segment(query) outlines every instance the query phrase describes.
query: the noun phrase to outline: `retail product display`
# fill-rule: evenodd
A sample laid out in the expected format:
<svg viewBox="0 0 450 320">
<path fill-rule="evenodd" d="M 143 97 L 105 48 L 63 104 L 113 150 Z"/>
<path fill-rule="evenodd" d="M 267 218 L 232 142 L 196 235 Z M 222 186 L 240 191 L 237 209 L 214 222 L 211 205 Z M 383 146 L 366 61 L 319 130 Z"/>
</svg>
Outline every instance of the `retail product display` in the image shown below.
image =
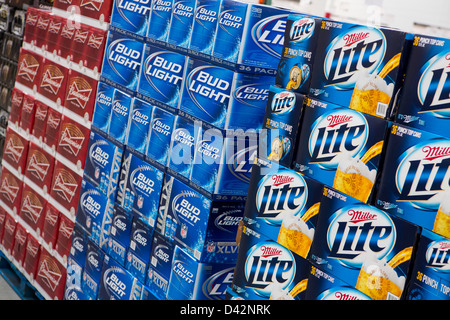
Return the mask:
<svg viewBox="0 0 450 320">
<path fill-rule="evenodd" d="M 447 39 L 414 35 L 398 30 L 346 23 L 269 6 L 232 0 L 210 1 L 101 1 L 81 3 L 76 11 L 66 1 L 56 0 L 51 8 L 16 10 L 17 21 L 3 35 L 5 51 L 16 56 L 3 59 L 2 74 L 17 68 L 16 76 L 0 77 L 0 84 L 9 90 L 0 183 L 0 247 L 3 254 L 44 299 L 89 300 L 359 300 L 450 299 L 448 268 L 449 211 L 445 197 L 448 192 L 448 136 L 445 132 L 447 93 L 445 68 Z M 15 47 L 15 39 L 23 35 L 23 43 Z"/>
</svg>

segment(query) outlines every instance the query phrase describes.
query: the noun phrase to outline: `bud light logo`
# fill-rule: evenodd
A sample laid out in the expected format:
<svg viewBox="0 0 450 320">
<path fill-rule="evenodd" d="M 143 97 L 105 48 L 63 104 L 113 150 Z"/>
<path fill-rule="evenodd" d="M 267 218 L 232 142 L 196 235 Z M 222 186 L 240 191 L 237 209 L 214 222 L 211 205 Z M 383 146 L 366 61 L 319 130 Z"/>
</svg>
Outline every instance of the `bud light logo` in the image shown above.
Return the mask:
<svg viewBox="0 0 450 320">
<path fill-rule="evenodd" d="M 298 216 L 305 205 L 308 196 L 307 191 L 306 182 L 300 174 L 292 171 L 284 170 L 279 170 L 276 174 L 267 175 L 260 181 L 256 195 L 256 206 L 259 213 L 257 217 L 267 219 L 268 224 L 281 225 L 284 216 Z"/>
<path fill-rule="evenodd" d="M 127 283 L 125 271 L 117 267 L 113 267 L 106 270 L 103 275 L 103 282 L 105 286 L 108 291 L 110 297 L 115 297 L 120 300 L 125 298 L 127 293 Z"/>
<path fill-rule="evenodd" d="M 272 56 L 276 58 L 281 58 L 281 53 L 284 42 L 284 35 L 286 26 L 286 22 L 287 14 L 271 16 L 267 18 L 263 19 L 257 23 L 255 25 L 252 29 L 251 35 L 254 42 L 263 50 Z"/>
<path fill-rule="evenodd" d="M 435 112 L 440 116 L 447 118 L 449 118 L 450 114 L 448 109 L 450 104 L 450 52 L 446 52 L 435 56 L 428 61 L 421 69 L 421 76 L 418 85 L 417 92 L 420 103 L 423 105 L 421 112 Z"/>
<path fill-rule="evenodd" d="M 245 263 L 244 270 L 247 282 L 246 286 L 251 288 L 259 295 L 264 298 L 268 299 L 271 294 L 271 284 L 275 284 L 282 290 L 286 290 L 292 282 L 295 276 L 296 270 L 296 264 L 292 253 L 287 249 L 275 242 L 270 242 L 262 242 L 257 244 L 250 249 Z"/>
<path fill-rule="evenodd" d="M 296 101 L 296 97 L 294 93 L 287 91 L 282 91 L 284 92 L 276 93 L 273 98 L 271 106 L 272 112 L 277 114 L 280 115 L 288 113 L 290 113 L 293 109 L 295 105 Z"/>
<path fill-rule="evenodd" d="M 326 50 L 327 52 L 324 62 L 324 71 L 327 81 L 327 85 L 331 85 L 344 90 L 353 88 L 357 80 L 357 76 L 355 76 L 359 71 L 364 70 L 370 74 L 377 70 L 381 63 L 385 55 L 386 49 L 386 40 L 384 34 L 378 29 L 361 26 L 350 29 L 347 33 L 335 37 Z"/>
<path fill-rule="evenodd" d="M 426 252 L 426 256 L 427 266 L 436 270 L 436 271 L 450 273 L 450 240 L 446 240 L 442 241 L 435 241 L 430 244 Z"/>
<path fill-rule="evenodd" d="M 416 206 L 424 210 L 437 211 L 442 197 L 438 196 L 445 191 L 450 189 L 449 177 L 450 153 L 450 141 L 429 141 L 410 148 L 400 157 L 401 161 L 397 169 L 395 176 L 395 181 L 397 189 L 400 194 L 399 201 L 410 201 Z"/>
<path fill-rule="evenodd" d="M 311 162 L 319 163 L 326 169 L 334 169 L 338 167 L 338 163 L 339 157 L 335 156 L 345 152 L 353 157 L 359 154 L 367 142 L 369 130 L 367 120 L 361 113 L 346 109 L 342 109 L 322 115 L 313 124 L 313 128 L 310 135 L 308 145 Z"/>
<path fill-rule="evenodd" d="M 315 26 L 315 20 L 311 18 L 301 18 L 301 19 L 294 21 L 291 26 L 289 35 L 290 37 L 290 41 L 297 42 L 303 41 L 308 39 L 313 35 Z"/>
<path fill-rule="evenodd" d="M 234 91 L 233 96 L 236 100 L 243 104 L 247 105 L 252 106 L 256 103 L 267 100 L 269 91 L 267 88 L 267 83 L 253 83 L 255 84 L 250 84 L 239 87 Z"/>
<path fill-rule="evenodd" d="M 193 192 L 183 192 L 173 198 L 172 205 L 172 210 L 178 218 L 177 221 L 181 218 L 186 221 L 190 222 L 190 224 L 195 225 L 201 218 L 202 207 L 200 201 L 200 196 Z"/>
<path fill-rule="evenodd" d="M 115 18 L 116 23 L 122 19 L 125 23 L 124 27 L 120 24 L 117 26 L 133 32 L 139 35 L 145 35 L 147 25 L 146 22 L 150 13 L 150 0 L 141 0 L 136 1 L 134 0 L 130 1 L 124 0 L 116 2 L 116 8 L 117 12 L 120 17 Z"/>
<path fill-rule="evenodd" d="M 138 73 L 141 62 L 141 55 L 143 44 L 138 41 L 127 39 L 119 39 L 112 42 L 108 47 L 106 53 L 108 65 L 115 74 L 109 76 L 113 77 L 115 81 L 120 80 L 120 83 L 133 86 L 137 83 Z"/>
<path fill-rule="evenodd" d="M 203 294 L 210 300 L 223 300 L 226 293 L 227 287 L 231 285 L 232 283 L 235 267 L 230 267 L 232 268 L 227 268 L 214 274 L 205 280 L 202 287 Z"/>
<path fill-rule="evenodd" d="M 384 212 L 374 207 L 365 205 L 342 208 L 333 214 L 331 223 L 328 228 L 327 239 L 327 243 L 330 250 L 329 258 L 338 259 L 343 264 L 353 268 L 360 268 L 368 254 L 373 254 L 376 259 L 380 260 L 384 258 L 392 251 L 397 237 L 395 225 L 389 216 Z"/>
</svg>

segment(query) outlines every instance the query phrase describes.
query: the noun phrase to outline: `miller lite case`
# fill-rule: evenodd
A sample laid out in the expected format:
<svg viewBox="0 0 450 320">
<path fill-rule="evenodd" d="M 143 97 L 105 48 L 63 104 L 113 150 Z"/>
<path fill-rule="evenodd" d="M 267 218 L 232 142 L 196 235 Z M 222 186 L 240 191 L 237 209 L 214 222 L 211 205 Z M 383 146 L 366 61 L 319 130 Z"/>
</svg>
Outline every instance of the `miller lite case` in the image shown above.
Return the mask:
<svg viewBox="0 0 450 320">
<path fill-rule="evenodd" d="M 384 147 L 384 141 L 388 131 L 388 121 L 377 117 L 331 103 L 327 103 L 314 99 L 308 99 L 305 104 L 301 129 L 297 152 L 294 162 L 294 169 L 324 184 L 337 189 L 364 202 L 370 201 L 374 188 Z"/>
<path fill-rule="evenodd" d="M 131 37 L 132 36 L 136 37 L 139 40 L 143 41 L 146 35 L 148 26 L 148 22 L 151 10 L 152 0 L 143 0 L 139 1 L 122 1 L 118 2 L 114 1 L 112 8 L 110 26 L 122 29 L 124 33 Z"/>
<path fill-rule="evenodd" d="M 450 158 L 449 148 L 450 144 L 449 138 L 442 137 L 431 133 L 410 127 L 394 124 L 391 129 L 386 152 L 386 156 L 375 204 L 379 208 L 413 223 L 419 226 L 450 238 L 450 230 L 449 226 L 450 216 L 448 208 L 450 187 L 446 175 Z"/>
<path fill-rule="evenodd" d="M 268 160 L 276 162 L 286 167 L 290 167 L 294 157 L 297 145 L 298 133 L 300 126 L 303 107 L 305 96 L 301 94 L 274 86 L 270 86 L 268 96 L 262 128 L 266 130 L 267 148 L 266 155 Z"/>
<path fill-rule="evenodd" d="M 310 262 L 276 242 L 257 232 L 250 227 L 244 225 L 242 231 L 236 268 L 231 287 L 234 292 L 246 300 L 304 300 L 308 282 L 308 277 L 311 267 Z"/>
<path fill-rule="evenodd" d="M 404 83 L 401 93 L 396 121 L 401 124 L 448 137 L 450 137 L 447 129 L 450 117 L 449 109 L 450 107 L 450 100 L 448 92 L 450 86 L 450 82 L 447 76 L 449 65 L 450 40 L 442 38 L 426 36 L 427 35 L 414 35 L 409 54 L 409 58 L 405 73 Z"/>
<path fill-rule="evenodd" d="M 252 169 L 252 173 L 244 216 L 244 221 L 249 227 L 275 241 L 304 258 L 306 258 L 313 242 L 323 188 L 322 184 L 295 171 L 261 159 L 256 159 Z"/>
<path fill-rule="evenodd" d="M 231 285 L 235 268 L 235 264 L 231 263 L 204 263 L 200 262 L 191 256 L 188 251 L 178 246 L 175 246 L 171 273 L 167 293 L 167 300 L 224 300 L 227 287 Z"/>
<path fill-rule="evenodd" d="M 308 94 L 312 71 L 314 63 L 315 49 L 322 22 L 322 19 L 310 16 L 292 13 L 287 18 L 286 25 L 283 48 L 277 70 L 275 84 L 283 88 L 304 94 Z"/>
<path fill-rule="evenodd" d="M 401 77 L 403 76 L 401 59 L 406 40 L 406 33 L 398 30 L 353 24 L 329 20 L 324 20 L 321 25 L 320 34 L 315 51 L 314 66 L 310 86 L 310 93 L 312 97 L 333 103 L 382 118 L 390 118 L 392 102 L 401 83 Z"/>
<path fill-rule="evenodd" d="M 405 298 L 407 300 L 450 300 L 450 275 L 449 270 L 450 266 L 449 257 L 450 240 L 435 233 L 424 229 L 420 237 L 418 245 L 413 268 L 411 278 Z"/>
<path fill-rule="evenodd" d="M 412 261 L 417 236 L 419 231 L 418 227 L 404 220 L 390 215 L 386 212 L 330 188 L 324 188 L 315 235 L 308 258 L 315 264 L 320 265 L 325 271 L 333 274 L 375 300 L 399 300 L 404 290 Z"/>
</svg>

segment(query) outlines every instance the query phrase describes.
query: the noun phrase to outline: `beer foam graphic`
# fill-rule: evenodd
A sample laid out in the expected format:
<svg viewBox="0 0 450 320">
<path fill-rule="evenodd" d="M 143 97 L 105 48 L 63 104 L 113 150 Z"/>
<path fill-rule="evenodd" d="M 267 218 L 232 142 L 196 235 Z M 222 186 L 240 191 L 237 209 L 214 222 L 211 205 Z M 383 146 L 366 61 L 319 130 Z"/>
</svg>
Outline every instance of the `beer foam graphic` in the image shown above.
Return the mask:
<svg viewBox="0 0 450 320">
<path fill-rule="evenodd" d="M 336 156 L 336 160 L 339 164 L 338 168 L 342 171 L 348 173 L 354 173 L 362 175 L 368 179 L 374 184 L 376 176 L 377 170 L 375 169 L 371 169 L 364 163 L 359 159 L 357 157 L 353 157 L 350 153 L 345 152 Z"/>
<path fill-rule="evenodd" d="M 392 97 L 394 88 L 394 83 L 388 83 L 382 78 L 376 74 L 370 74 L 367 70 L 363 70 L 352 76 L 355 77 L 355 85 L 359 90 L 364 91 L 371 90 L 375 90 L 383 92 Z"/>
</svg>

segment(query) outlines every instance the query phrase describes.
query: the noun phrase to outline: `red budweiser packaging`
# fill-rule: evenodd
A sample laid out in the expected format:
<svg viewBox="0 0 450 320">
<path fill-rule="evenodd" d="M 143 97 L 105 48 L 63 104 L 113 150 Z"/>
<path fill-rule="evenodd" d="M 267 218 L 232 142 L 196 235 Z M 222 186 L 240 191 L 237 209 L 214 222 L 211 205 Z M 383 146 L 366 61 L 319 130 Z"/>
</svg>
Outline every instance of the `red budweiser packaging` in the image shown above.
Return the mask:
<svg viewBox="0 0 450 320">
<path fill-rule="evenodd" d="M 23 173 L 25 169 L 29 144 L 28 140 L 18 132 L 8 126 L 7 128 L 3 152 L 3 157 L 2 162 L 6 162 L 14 169 L 20 174 L 24 174 Z"/>
<path fill-rule="evenodd" d="M 73 20 L 67 19 L 63 19 L 63 22 L 58 43 L 59 43 L 59 56 L 70 61 L 72 60 L 72 52 L 71 54 L 72 43 L 76 29 L 76 25 Z"/>
<path fill-rule="evenodd" d="M 89 33 L 87 41 L 87 45 L 84 48 L 83 58 L 84 60 L 83 65 L 87 68 L 94 71 L 99 73 L 101 70 L 107 35 L 107 31 L 93 27 L 89 27 Z"/>
<path fill-rule="evenodd" d="M 50 190 L 55 159 L 54 156 L 45 150 L 40 146 L 30 141 L 26 169 L 24 175 L 28 179 L 44 192 L 45 195 Z"/>
<path fill-rule="evenodd" d="M 71 69 L 69 73 L 66 91 L 65 108 L 73 112 L 77 115 L 83 118 L 86 122 L 91 122 L 95 104 L 96 100 L 96 92 L 98 84 L 98 81 L 84 74 Z"/>
<path fill-rule="evenodd" d="M 36 190 L 31 187 L 25 183 L 23 183 L 22 200 L 21 206 L 19 214 L 21 218 L 31 230 L 33 230 L 38 234 L 40 234 L 43 227 L 44 214 L 44 209 L 48 200 Z"/>
<path fill-rule="evenodd" d="M 89 141 L 90 129 L 75 121 L 66 115 L 62 115 L 61 124 L 58 141 L 56 153 L 62 156 L 73 164 L 79 169 L 84 169 L 85 162 Z"/>
<path fill-rule="evenodd" d="M 49 18 L 49 23 L 46 35 L 46 51 L 52 54 L 59 55 L 60 55 L 59 41 L 63 23 L 65 19 L 65 18 L 55 14 L 51 14 Z"/>
<path fill-rule="evenodd" d="M 113 1 L 103 0 L 80 0 L 80 15 L 91 18 L 100 22 L 110 22 L 110 15 Z"/>
<path fill-rule="evenodd" d="M 58 233 L 58 229 L 60 217 L 60 213 L 51 203 L 47 202 L 46 207 L 44 213 L 44 217 L 42 230 L 41 235 L 42 238 L 48 246 L 49 248 L 54 249 L 56 244 Z"/>
<path fill-rule="evenodd" d="M 66 268 L 59 262 L 57 258 L 51 255 L 45 247 L 41 247 L 41 252 L 39 257 L 39 261 L 37 267 L 35 280 L 37 285 L 42 288 L 44 292 L 48 295 L 48 298 L 55 300 L 61 300 L 63 297 L 66 279 Z"/>
<path fill-rule="evenodd" d="M 26 16 L 24 33 L 23 40 L 25 42 L 31 44 L 35 44 L 35 39 L 36 25 L 38 20 L 39 14 L 40 9 L 33 7 L 28 7 Z"/>
<path fill-rule="evenodd" d="M 50 23 L 51 13 L 50 11 L 44 10 L 39 10 L 34 35 L 34 44 L 39 48 L 43 50 L 46 50 L 46 45 L 48 28 Z"/>
<path fill-rule="evenodd" d="M 70 215 L 74 216 L 78 205 L 78 201 L 81 183 L 82 181 L 82 176 L 78 174 L 58 160 L 56 160 L 54 170 L 52 182 L 52 187 L 50 191 L 50 197 L 57 203 L 66 210 L 67 210 Z"/>
<path fill-rule="evenodd" d="M 39 93 L 55 103 L 59 106 L 64 105 L 65 91 L 68 73 L 68 69 L 62 65 L 55 62 L 49 59 L 44 58 L 43 63 L 42 72 L 38 88 L 38 93 Z"/>
<path fill-rule="evenodd" d="M 71 51 L 72 53 L 72 61 L 76 64 L 83 66 L 84 64 L 84 48 L 88 42 L 88 39 L 90 28 L 87 24 L 79 23 L 76 28 L 75 31 L 72 43 Z"/>
<path fill-rule="evenodd" d="M 4 228 L 5 220 L 7 215 L 7 211 L 4 208 L 0 207 L 0 244 L 3 237 Z"/>
<path fill-rule="evenodd" d="M 21 47 L 18 63 L 16 77 L 16 82 L 21 84 L 33 90 L 38 86 L 40 75 L 42 73 L 42 69 L 43 57 L 39 54 Z"/>
<path fill-rule="evenodd" d="M 0 199 L 3 203 L 0 205 L 16 214 L 19 212 L 21 204 L 21 198 L 23 182 L 14 174 L 10 171 L 3 165 L 1 173 L 0 188 Z"/>
<path fill-rule="evenodd" d="M 72 233 L 74 226 L 74 222 L 68 217 L 61 213 L 60 217 L 60 221 L 58 227 L 57 241 L 55 247 L 56 252 L 63 258 L 63 261 L 67 261 L 70 252 L 72 241 Z"/>
<path fill-rule="evenodd" d="M 29 277 L 29 278 L 34 279 L 35 277 L 37 267 L 39 260 L 40 248 L 40 244 L 38 240 L 33 235 L 29 234 L 28 235 L 27 242 L 25 252 L 24 260 L 23 264 L 23 268 L 25 272 Z"/>
<path fill-rule="evenodd" d="M 49 107 L 48 110 L 47 119 L 45 127 L 45 132 L 44 136 L 43 141 L 46 145 L 55 150 L 56 150 L 57 142 L 58 140 L 61 123 L 62 113 L 57 110 Z"/>
<path fill-rule="evenodd" d="M 9 255 L 11 255 L 11 252 L 14 245 L 14 237 L 17 224 L 17 222 L 15 218 L 11 215 L 10 214 L 6 214 L 4 226 L 4 230 L 2 239 L 1 243 L 3 247 L 5 252 Z"/>
<path fill-rule="evenodd" d="M 15 87 L 12 89 L 11 98 L 11 109 L 9 115 L 8 123 L 13 124 L 17 126 L 19 125 L 20 118 L 23 99 L 24 93 L 19 89 Z"/>
<path fill-rule="evenodd" d="M 33 95 L 28 94 L 24 94 L 21 112 L 19 124 L 19 127 L 23 129 L 27 134 L 27 135 L 31 133 L 34 124 L 35 112 L 35 99 Z"/>
<path fill-rule="evenodd" d="M 18 265 L 22 266 L 24 260 L 27 240 L 28 232 L 26 228 L 27 227 L 25 227 L 19 223 L 17 223 L 14 236 L 14 245 L 13 245 L 11 254 L 13 258 L 17 263 Z"/>
<path fill-rule="evenodd" d="M 35 100 L 35 115 L 33 128 L 31 133 L 35 137 L 40 141 L 43 141 L 47 120 L 47 116 L 49 107 L 44 103 L 38 100 Z"/>
<path fill-rule="evenodd" d="M 80 1 L 78 0 L 57 0 L 53 2 L 53 8 L 58 9 L 65 11 L 70 11 L 72 6 L 77 7 L 80 5 Z"/>
</svg>

